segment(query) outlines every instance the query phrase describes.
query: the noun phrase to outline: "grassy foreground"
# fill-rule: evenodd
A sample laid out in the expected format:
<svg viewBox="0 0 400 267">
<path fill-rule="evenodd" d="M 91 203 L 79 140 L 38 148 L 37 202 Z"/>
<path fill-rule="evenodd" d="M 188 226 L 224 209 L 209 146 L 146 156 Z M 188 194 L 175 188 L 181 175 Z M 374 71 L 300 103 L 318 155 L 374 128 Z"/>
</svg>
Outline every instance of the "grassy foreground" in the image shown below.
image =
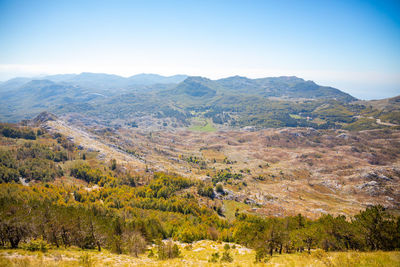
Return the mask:
<svg viewBox="0 0 400 267">
<path fill-rule="evenodd" d="M 221 255 L 224 251 L 223 244 L 210 241 L 200 241 L 193 244 L 189 247 L 184 244 L 180 244 L 181 252 L 181 258 L 161 261 L 154 258 L 149 258 L 146 253 L 137 258 L 127 255 L 121 255 L 113 254 L 107 251 L 98 252 L 96 251 L 84 251 L 77 249 L 52 249 L 45 253 L 39 252 L 30 252 L 22 249 L 14 250 L 0 250 L 0 266 L 39 266 L 43 267 L 48 266 L 338 266 L 342 267 L 351 266 L 400 266 L 400 252 L 331 252 L 327 253 L 321 250 L 313 251 L 310 256 L 306 253 L 302 253 L 275 255 L 266 263 L 254 263 L 255 255 L 255 251 L 237 245 L 229 250 L 230 254 L 233 258 L 233 262 L 229 263 L 225 262 L 219 262 L 213 263 L 209 261 L 211 254 L 217 252 Z"/>
</svg>

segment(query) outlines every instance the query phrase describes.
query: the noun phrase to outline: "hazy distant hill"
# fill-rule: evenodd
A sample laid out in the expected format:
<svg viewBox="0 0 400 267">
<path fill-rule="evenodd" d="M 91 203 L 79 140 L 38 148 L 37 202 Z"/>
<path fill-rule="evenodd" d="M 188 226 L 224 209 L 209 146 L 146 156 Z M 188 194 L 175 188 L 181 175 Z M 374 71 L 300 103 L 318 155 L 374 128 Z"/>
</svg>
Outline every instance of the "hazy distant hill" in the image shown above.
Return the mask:
<svg viewBox="0 0 400 267">
<path fill-rule="evenodd" d="M 177 85 L 174 89 L 162 93 L 171 96 L 184 95 L 195 98 L 204 97 L 209 98 L 215 96 L 219 88 L 217 83 L 209 79 L 201 77 L 189 77 Z"/>
<path fill-rule="evenodd" d="M 160 84 L 164 84 L 179 83 L 185 80 L 188 76 L 186 75 L 176 75 L 167 77 L 156 74 L 137 74 L 139 75 L 135 75 L 128 78 L 130 84 L 139 84 L 143 85 Z"/>
<path fill-rule="evenodd" d="M 398 122 L 397 113 L 380 108 L 383 104 L 370 106 L 368 101 L 360 101 L 346 93 L 331 87 L 321 86 L 311 81 L 306 81 L 297 77 L 276 77 L 253 79 L 237 76 L 216 80 L 200 77 L 181 75 L 166 77 L 155 74 L 140 74 L 126 78 L 116 75 L 93 73 L 83 73 L 79 74 L 66 74 L 47 76 L 41 79 L 17 78 L 0 84 L 0 121 L 14 121 L 30 118 L 45 110 L 61 115 L 69 113 L 77 113 L 99 118 L 111 123 L 115 120 L 136 120 L 148 116 L 161 120 L 171 118 L 181 125 L 189 125 L 192 118 L 199 117 L 210 119 L 213 123 L 236 127 L 253 126 L 261 128 L 270 127 L 291 127 L 302 126 L 318 128 L 339 128 L 346 127 L 364 129 L 383 127 L 368 117 L 380 118 L 384 121 L 394 123 Z M 398 102 L 390 100 L 383 103 L 399 106 Z M 361 117 L 365 121 L 356 124 Z"/>
<path fill-rule="evenodd" d="M 218 95 L 227 94 L 235 94 L 256 95 L 264 97 L 277 97 L 287 99 L 332 99 L 345 102 L 349 102 L 357 100 L 356 98 L 335 88 L 322 86 L 316 84 L 312 81 L 306 81 L 300 78 L 294 77 L 279 77 L 255 79 L 250 79 L 245 77 L 235 76 L 217 80 L 212 80 L 201 77 L 189 77 L 180 83 L 175 88 L 163 93 L 173 95 L 185 95 L 196 98 L 210 98 Z"/>
<path fill-rule="evenodd" d="M 0 92 L 0 116 L 8 118 L 7 121 L 16 121 L 22 119 L 26 119 L 30 118 L 44 110 L 54 110 L 54 108 L 64 105 L 69 105 L 75 103 L 85 103 L 99 97 L 103 97 L 102 95 L 91 92 L 78 86 L 67 84 L 54 82 L 46 79 L 47 80 L 31 80 L 17 88 L 5 90 Z"/>
<path fill-rule="evenodd" d="M 91 89 L 120 89 L 129 87 L 133 85 L 148 85 L 161 84 L 178 83 L 184 80 L 188 76 L 184 75 L 177 75 L 168 77 L 155 74 L 140 74 L 132 76 L 127 78 L 116 75 L 107 74 L 99 73 L 82 73 L 80 74 L 66 74 L 54 75 L 43 77 L 46 79 L 56 82 L 61 82 L 79 86 Z"/>
<path fill-rule="evenodd" d="M 17 77 L 4 82 L 0 83 L 0 92 L 6 91 L 10 91 L 16 89 L 21 86 L 32 80 L 32 79 L 29 78 Z"/>
</svg>

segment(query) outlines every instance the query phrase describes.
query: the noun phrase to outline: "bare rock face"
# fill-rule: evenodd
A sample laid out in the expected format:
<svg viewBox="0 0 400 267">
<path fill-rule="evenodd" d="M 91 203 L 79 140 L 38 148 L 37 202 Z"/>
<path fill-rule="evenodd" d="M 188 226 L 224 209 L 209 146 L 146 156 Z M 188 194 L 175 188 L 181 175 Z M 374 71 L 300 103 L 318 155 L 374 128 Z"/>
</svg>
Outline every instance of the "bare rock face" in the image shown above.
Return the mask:
<svg viewBox="0 0 400 267">
<path fill-rule="evenodd" d="M 48 121 L 54 121 L 58 119 L 56 115 L 53 114 L 46 111 L 45 111 L 43 112 L 42 112 L 34 118 L 32 119 L 32 123 L 38 125 L 39 125 Z"/>
</svg>

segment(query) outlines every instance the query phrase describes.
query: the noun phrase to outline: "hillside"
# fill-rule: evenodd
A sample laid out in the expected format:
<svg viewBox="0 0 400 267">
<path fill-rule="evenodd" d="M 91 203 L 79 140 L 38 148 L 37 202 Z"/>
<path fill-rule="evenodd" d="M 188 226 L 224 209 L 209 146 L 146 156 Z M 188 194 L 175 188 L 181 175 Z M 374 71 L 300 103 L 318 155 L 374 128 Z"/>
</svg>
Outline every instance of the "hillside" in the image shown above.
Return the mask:
<svg viewBox="0 0 400 267">
<path fill-rule="evenodd" d="M 230 193 L 221 199 L 233 200 L 238 203 L 248 202 L 254 213 L 275 216 L 294 215 L 299 212 L 313 218 L 325 213 L 351 215 L 372 203 L 381 205 L 396 212 L 400 209 L 399 178 L 400 180 L 399 144 L 400 138 L 398 130 L 376 130 L 361 132 L 352 132 L 344 130 L 316 130 L 309 128 L 289 128 L 254 131 L 216 131 L 181 130 L 171 131 L 161 128 L 150 132 L 137 128 L 127 126 L 116 129 L 94 124 L 86 125 L 81 119 L 67 116 L 64 120 L 47 121 L 45 127 L 61 133 L 84 147 L 99 151 L 103 158 L 115 159 L 136 169 L 168 172 L 214 184 L 221 182 Z"/>
<path fill-rule="evenodd" d="M 76 125 L 78 118 L 60 118 L 48 113 L 43 113 L 35 119 L 18 124 L 0 124 L 0 236 L 3 246 L 12 248 L 0 251 L 0 264 L 30 264 L 37 267 L 36 255 L 41 252 L 47 256 L 41 261 L 50 264 L 57 259 L 60 263 L 83 265 L 116 265 L 129 261 L 133 264 L 186 264 L 200 261 L 205 264 L 259 264 L 263 262 L 289 264 L 294 262 L 343 264 L 343 257 L 357 258 L 359 262 L 383 262 L 395 266 L 399 260 L 397 253 L 375 252 L 350 254 L 330 251 L 395 250 L 399 245 L 398 219 L 400 200 L 399 131 L 387 129 L 353 133 L 341 130 L 317 130 L 306 128 L 269 129 L 255 132 L 247 131 L 204 132 L 170 131 L 145 132 L 137 128 Z"/>
</svg>

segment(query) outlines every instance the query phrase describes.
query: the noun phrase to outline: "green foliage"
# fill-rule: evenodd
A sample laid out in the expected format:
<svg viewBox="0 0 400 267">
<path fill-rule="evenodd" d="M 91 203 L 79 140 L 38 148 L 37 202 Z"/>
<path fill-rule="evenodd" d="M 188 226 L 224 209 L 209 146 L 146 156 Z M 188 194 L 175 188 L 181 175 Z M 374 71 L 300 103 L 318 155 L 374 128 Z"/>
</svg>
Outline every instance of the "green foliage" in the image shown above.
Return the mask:
<svg viewBox="0 0 400 267">
<path fill-rule="evenodd" d="M 63 149 L 59 147 L 50 147 L 45 145 L 41 145 L 36 143 L 30 142 L 26 142 L 23 146 L 19 147 L 17 151 L 17 159 L 22 160 L 30 158 L 39 158 L 49 160 L 56 162 L 66 161 L 68 159 L 67 156 L 67 152 Z"/>
<path fill-rule="evenodd" d="M 7 183 L 14 181 L 14 182 L 18 182 L 19 180 L 19 174 L 18 170 L 11 168 L 9 168 L 3 165 L 0 165 L 0 183 L 6 182 Z"/>
<path fill-rule="evenodd" d="M 214 263 L 218 262 L 220 256 L 218 252 L 214 252 L 216 253 L 212 253 L 211 256 L 208 261 Z"/>
<path fill-rule="evenodd" d="M 28 181 L 33 180 L 38 180 L 46 182 L 54 180 L 57 177 L 62 176 L 62 170 L 56 168 L 53 162 L 46 160 L 38 158 L 31 158 L 25 160 L 23 165 L 19 168 L 19 172 L 21 176 L 27 179 Z"/>
<path fill-rule="evenodd" d="M 214 185 L 221 182 L 226 182 L 232 179 L 237 180 L 239 180 L 243 178 L 243 174 L 239 173 L 232 173 L 229 168 L 225 170 L 222 170 L 218 171 L 216 175 L 212 178 L 212 181 Z"/>
<path fill-rule="evenodd" d="M 233 262 L 233 258 L 230 254 L 229 250 L 225 250 L 222 255 L 220 261 L 223 262 Z"/>
<path fill-rule="evenodd" d="M 326 215 L 317 220 L 313 221 L 306 219 L 302 216 L 288 217 L 282 219 L 276 218 L 267 218 L 263 219 L 258 217 L 240 214 L 236 219 L 233 236 L 236 242 L 255 248 L 259 255 L 257 260 L 263 258 L 265 253 L 272 255 L 273 251 L 283 252 L 302 251 L 306 250 L 310 253 L 311 249 L 318 247 L 328 251 L 359 250 L 394 250 L 399 243 L 397 241 L 400 233 L 398 229 L 398 220 L 391 216 L 380 206 L 373 206 L 355 216 L 353 220 L 349 221 L 343 216 L 334 217 L 330 215 Z"/>
<path fill-rule="evenodd" d="M 170 240 L 169 240 L 165 243 L 161 241 L 160 241 L 157 246 L 157 257 L 159 260 L 163 260 L 176 258 L 180 256 L 180 250 L 177 244 L 174 243 Z"/>
<path fill-rule="evenodd" d="M 379 117 L 383 122 L 387 122 L 400 125 L 400 111 L 391 111 L 393 112 L 388 112 L 381 115 Z"/>
<path fill-rule="evenodd" d="M 266 262 L 268 262 L 270 258 L 269 254 L 268 256 L 268 251 L 264 248 L 266 247 L 258 247 L 256 250 L 255 259 L 255 263 Z"/>
<path fill-rule="evenodd" d="M 225 192 L 223 188 L 222 184 L 217 184 L 216 187 L 216 192 L 220 193 L 221 194 L 225 194 Z"/>
<path fill-rule="evenodd" d="M 100 180 L 105 179 L 105 176 L 100 169 L 92 169 L 89 165 L 85 164 L 81 164 L 74 167 L 70 169 L 70 175 L 74 177 L 85 181 L 89 183 L 94 183 L 96 184 L 100 182 Z"/>
<path fill-rule="evenodd" d="M 117 166 L 116 160 L 114 159 L 112 159 L 111 164 L 111 168 L 110 166 L 111 170 L 116 170 Z"/>
<path fill-rule="evenodd" d="M 132 231 L 134 232 L 128 233 L 126 234 L 125 243 L 125 245 L 128 249 L 129 254 L 133 255 L 133 256 L 137 257 L 146 250 L 146 241 L 143 236 L 141 232 L 137 231 Z"/>
<path fill-rule="evenodd" d="M 205 186 L 204 184 L 199 184 L 197 193 L 201 196 L 207 197 L 211 199 L 214 199 L 215 195 L 214 192 L 213 187 L 209 186 Z"/>
<path fill-rule="evenodd" d="M 355 216 L 354 223 L 357 227 L 363 234 L 366 245 L 369 249 L 374 250 L 393 250 L 398 243 L 398 229 L 395 227 L 398 227 L 397 223 L 395 218 L 386 213 L 382 206 L 374 206 L 366 208 L 366 210 Z"/>
<path fill-rule="evenodd" d="M 36 139 L 36 135 L 34 131 L 30 129 L 26 128 L 21 128 L 23 127 L 17 128 L 17 127 L 10 124 L 4 124 L 0 123 L 0 135 L 10 138 L 21 138 L 30 140 L 34 140 Z"/>
<path fill-rule="evenodd" d="M 195 156 L 191 156 L 187 157 L 182 156 L 182 159 L 190 163 L 192 163 L 200 166 L 201 169 L 205 169 L 207 166 L 206 162 L 200 158 Z"/>
<path fill-rule="evenodd" d="M 163 173 L 155 173 L 154 178 L 148 186 L 137 189 L 137 195 L 142 197 L 153 198 L 162 198 L 166 199 L 171 197 L 175 192 L 189 187 L 193 185 L 193 181 L 182 177 L 162 174 Z"/>
<path fill-rule="evenodd" d="M 39 251 L 44 252 L 48 251 L 49 247 L 48 243 L 44 240 L 41 238 L 37 238 L 39 239 L 31 239 L 24 247 L 26 250 L 31 251 Z"/>
<path fill-rule="evenodd" d="M 50 181 L 57 177 L 62 176 L 63 174 L 62 170 L 56 167 L 53 160 L 55 159 L 50 157 L 50 155 L 55 155 L 48 153 L 49 149 L 41 146 L 34 145 L 32 149 L 31 143 L 27 143 L 22 147 L 18 148 L 17 152 L 11 151 L 0 151 L 0 182 L 9 182 L 13 181 L 17 182 L 19 177 L 26 178 L 28 181 L 33 180 Z"/>
<path fill-rule="evenodd" d="M 361 118 L 345 126 L 344 129 L 352 131 L 358 131 L 374 129 L 385 128 L 385 126 L 377 124 L 375 119 L 363 118 Z"/>
</svg>

